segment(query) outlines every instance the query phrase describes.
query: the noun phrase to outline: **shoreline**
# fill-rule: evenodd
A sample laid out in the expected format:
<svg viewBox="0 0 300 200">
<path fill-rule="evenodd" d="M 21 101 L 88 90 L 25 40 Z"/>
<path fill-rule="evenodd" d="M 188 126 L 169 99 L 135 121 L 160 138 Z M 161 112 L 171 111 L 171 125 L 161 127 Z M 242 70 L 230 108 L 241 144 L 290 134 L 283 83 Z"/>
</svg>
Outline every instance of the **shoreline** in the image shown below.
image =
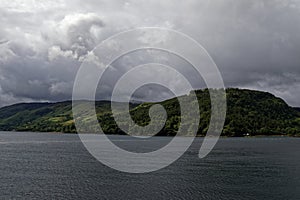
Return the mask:
<svg viewBox="0 0 300 200">
<path fill-rule="evenodd" d="M 248 136 L 250 135 L 246 135 L 244 136 L 218 136 L 221 138 L 259 138 L 276 137 L 283 137 L 300 138 L 300 135 L 256 135 Z M 32 131 L 4 131 L 0 130 L 0 132 L 13 133 L 35 133 L 56 134 L 76 135 L 78 135 L 78 133 L 74 133 L 58 132 L 50 132 Z M 112 136 L 128 136 L 130 135 L 112 134 L 107 134 L 105 135 Z M 156 137 L 175 137 L 173 136 L 167 135 L 164 135 L 160 136 L 153 136 Z M 196 138 L 205 138 L 205 136 L 201 135 L 197 135 Z M 87 134 L 98 134 L 96 133 L 84 133 Z M 194 137 L 192 136 L 180 136 L 183 137 Z M 208 138 L 212 138 L 215 136 L 210 136 L 212 137 L 208 137 Z M 135 135 L 138 136 L 142 136 L 140 135 Z M 147 137 L 149 137 L 148 136 L 144 136 Z M 152 135 L 148 135 L 150 136 Z"/>
</svg>

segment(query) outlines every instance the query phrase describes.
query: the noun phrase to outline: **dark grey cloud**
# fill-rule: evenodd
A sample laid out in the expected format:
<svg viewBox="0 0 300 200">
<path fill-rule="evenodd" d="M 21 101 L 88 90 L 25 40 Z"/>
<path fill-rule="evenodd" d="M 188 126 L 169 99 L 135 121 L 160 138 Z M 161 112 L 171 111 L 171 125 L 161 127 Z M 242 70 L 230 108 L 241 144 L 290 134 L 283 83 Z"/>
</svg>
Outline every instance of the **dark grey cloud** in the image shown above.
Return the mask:
<svg viewBox="0 0 300 200">
<path fill-rule="evenodd" d="M 299 100 L 300 96 L 300 32 L 300 2 L 295 0 L 256 0 L 250 1 L 228 0 L 203 1 L 193 0 L 184 1 L 170 0 L 159 1 L 133 0 L 126 1 L 116 0 L 88 0 L 84 1 L 74 0 L 35 1 L 18 0 L 14 1 L 2 0 L 0 6 L 0 106 L 26 101 L 59 101 L 71 98 L 73 82 L 78 68 L 85 57 L 97 44 L 113 34 L 136 27 L 147 26 L 154 26 L 172 28 L 183 32 L 194 38 L 206 48 L 220 69 L 227 87 L 239 87 L 263 90 L 271 92 L 283 98 L 290 104 L 294 106 L 300 106 Z M 114 82 L 119 76 L 133 65 L 145 63 L 159 57 L 158 61 L 173 65 L 184 74 L 190 77 L 192 84 L 195 88 L 203 87 L 203 80 L 199 81 L 188 64 L 172 56 L 155 53 L 150 54 L 146 52 L 132 55 L 121 59 L 115 63 L 111 71 L 106 75 L 102 92 L 99 97 L 108 97 Z M 148 94 L 137 93 L 138 98 L 153 96 L 160 98 L 166 98 L 169 92 L 151 89 Z"/>
</svg>

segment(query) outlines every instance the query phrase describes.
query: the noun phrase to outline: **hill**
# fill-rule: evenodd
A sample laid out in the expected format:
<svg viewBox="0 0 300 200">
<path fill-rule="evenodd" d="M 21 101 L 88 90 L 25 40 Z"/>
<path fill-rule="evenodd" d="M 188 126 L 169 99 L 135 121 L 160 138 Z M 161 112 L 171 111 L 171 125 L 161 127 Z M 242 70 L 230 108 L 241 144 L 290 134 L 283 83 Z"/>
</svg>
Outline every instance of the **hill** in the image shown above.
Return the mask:
<svg viewBox="0 0 300 200">
<path fill-rule="evenodd" d="M 293 108 L 288 105 L 281 99 L 269 93 L 257 91 L 241 89 L 226 89 L 227 99 L 227 114 L 225 124 L 222 135 L 227 136 L 262 135 L 299 135 L 300 131 L 300 114 L 299 109 Z M 28 131 L 51 132 L 60 132 L 75 133 L 76 131 L 72 116 L 72 101 L 55 103 L 23 103 L 1 108 L 0 111 L 0 130 L 5 131 Z M 166 109 L 168 116 L 165 126 L 157 135 L 175 135 L 180 125 L 180 108 L 177 98 L 173 98 L 159 103 Z M 125 134 L 118 127 L 114 121 L 111 111 L 109 101 L 99 101 L 95 103 L 98 120 L 105 133 L 110 134 Z M 197 90 L 196 94 L 199 101 L 200 114 L 201 118 L 199 126 L 198 135 L 205 135 L 209 126 L 210 116 L 210 101 L 208 89 L 204 90 Z M 152 105 L 158 103 L 144 103 L 140 104 L 130 104 L 130 111 L 132 119 L 139 125 L 144 126 L 148 124 L 150 120 L 148 113 L 149 109 Z M 91 133 L 94 127 L 89 127 Z"/>
</svg>

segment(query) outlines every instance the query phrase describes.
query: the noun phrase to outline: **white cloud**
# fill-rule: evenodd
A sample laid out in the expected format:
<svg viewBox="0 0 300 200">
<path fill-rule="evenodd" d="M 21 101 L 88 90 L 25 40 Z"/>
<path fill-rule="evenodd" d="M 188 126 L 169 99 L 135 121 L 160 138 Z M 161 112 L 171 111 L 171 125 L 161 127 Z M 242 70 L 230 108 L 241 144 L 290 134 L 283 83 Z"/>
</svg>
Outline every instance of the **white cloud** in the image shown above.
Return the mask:
<svg viewBox="0 0 300 200">
<path fill-rule="evenodd" d="M 49 48 L 48 53 L 48 58 L 51 62 L 52 61 L 61 56 L 67 58 L 76 59 L 78 56 L 76 52 L 73 53 L 71 50 L 67 50 L 63 51 L 59 46 L 53 46 Z"/>
<path fill-rule="evenodd" d="M 0 106 L 26 100 L 61 100 L 70 98 L 72 83 L 79 65 L 82 61 L 98 43 L 115 33 L 136 27 L 147 26 L 157 26 L 179 30 L 191 36 L 206 47 L 220 68 L 227 86 L 252 87 L 272 92 L 284 98 L 291 104 L 300 106 L 298 99 L 300 98 L 298 88 L 300 79 L 291 79 L 286 73 L 300 77 L 300 25 L 300 1 L 292 0 L 275 0 L 271 1 L 263 0 L 244 1 L 236 0 L 205 0 L 201 1 L 195 0 L 182 1 L 176 0 L 155 0 L 151 1 L 141 0 L 131 0 L 127 1 L 115 0 L 85 0 L 48 0 L 41 1 L 35 0 L 1 0 L 0 5 Z M 114 66 L 117 74 L 128 70 L 130 64 L 147 61 L 147 56 L 140 55 L 135 61 L 122 59 L 125 63 L 117 62 L 118 66 Z M 111 87 L 111 80 L 115 80 L 119 75 L 107 77 L 106 93 Z M 190 76 L 194 76 L 184 64 L 182 71 Z M 167 35 L 157 42 L 168 39 Z M 169 59 L 162 55 L 162 59 Z M 160 93 L 165 96 L 165 91 Z M 196 77 L 192 79 L 197 82 Z"/>
</svg>

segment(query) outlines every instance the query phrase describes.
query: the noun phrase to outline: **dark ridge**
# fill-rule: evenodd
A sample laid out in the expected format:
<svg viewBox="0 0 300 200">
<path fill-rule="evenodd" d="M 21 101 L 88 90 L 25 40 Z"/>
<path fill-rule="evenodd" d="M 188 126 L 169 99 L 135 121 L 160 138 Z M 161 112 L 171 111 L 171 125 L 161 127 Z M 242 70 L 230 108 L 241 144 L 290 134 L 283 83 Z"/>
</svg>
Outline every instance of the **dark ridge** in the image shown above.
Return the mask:
<svg viewBox="0 0 300 200">
<path fill-rule="evenodd" d="M 227 136 L 276 135 L 289 135 L 298 136 L 300 132 L 300 108 L 295 108 L 291 107 L 283 100 L 270 93 L 245 89 L 230 88 L 226 90 L 227 98 L 227 115 L 222 135 Z M 75 133 L 76 131 L 73 119 L 72 106 L 72 101 L 65 101 L 54 103 L 22 103 L 0 108 L 0 130 L 5 131 L 26 131 L 49 132 L 60 132 Z M 137 104 L 133 103 L 130 104 L 130 113 L 133 120 L 140 126 L 145 126 L 150 123 L 149 110 L 152 105 L 159 103 L 167 110 L 168 117 L 164 127 L 157 135 L 170 136 L 176 135 L 182 117 L 177 97 L 160 102 L 154 103 L 141 103 Z M 111 111 L 111 101 L 97 101 L 95 104 L 98 120 L 103 130 L 107 134 L 126 134 L 118 128 Z M 210 99 L 208 89 L 194 91 L 199 101 L 200 117 L 200 122 L 198 132 L 199 137 L 205 135 L 208 129 L 210 121 Z M 89 124 L 89 119 L 84 119 L 87 124 L 85 132 L 93 132 L 97 129 Z M 83 100 L 77 102 L 83 104 L 87 102 Z M 123 113 L 121 112 L 117 114 L 122 117 Z M 187 131 L 186 135 L 192 134 Z"/>
</svg>

